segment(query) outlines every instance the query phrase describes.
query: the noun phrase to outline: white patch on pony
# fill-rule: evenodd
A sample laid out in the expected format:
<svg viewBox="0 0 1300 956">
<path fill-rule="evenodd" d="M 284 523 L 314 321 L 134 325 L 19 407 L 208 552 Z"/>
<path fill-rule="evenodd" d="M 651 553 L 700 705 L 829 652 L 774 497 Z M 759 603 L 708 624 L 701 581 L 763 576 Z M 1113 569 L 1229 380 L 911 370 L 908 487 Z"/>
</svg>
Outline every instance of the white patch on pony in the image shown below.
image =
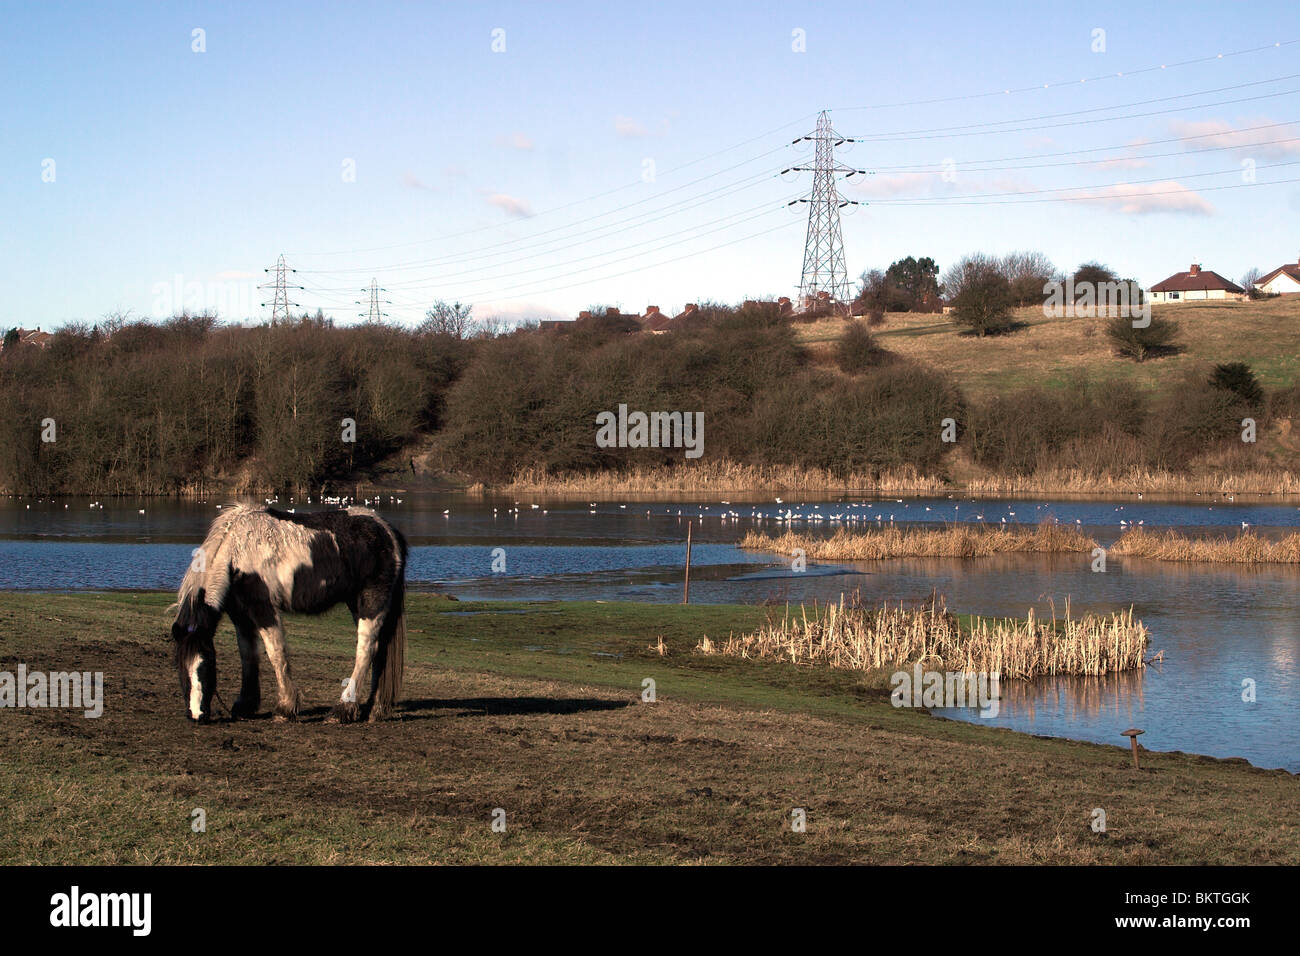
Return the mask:
<svg viewBox="0 0 1300 956">
<path fill-rule="evenodd" d="M 194 655 L 188 665 L 190 688 L 189 704 L 191 717 L 197 721 L 202 715 L 202 688 L 199 676 L 199 669 L 201 661 L 201 655 Z"/>
<path fill-rule="evenodd" d="M 354 695 L 357 688 L 361 687 L 378 645 L 378 637 L 383 621 L 383 616 L 373 618 L 361 618 L 358 622 L 358 635 L 356 660 L 350 680 Z M 347 700 L 346 688 L 342 700 Z"/>
</svg>

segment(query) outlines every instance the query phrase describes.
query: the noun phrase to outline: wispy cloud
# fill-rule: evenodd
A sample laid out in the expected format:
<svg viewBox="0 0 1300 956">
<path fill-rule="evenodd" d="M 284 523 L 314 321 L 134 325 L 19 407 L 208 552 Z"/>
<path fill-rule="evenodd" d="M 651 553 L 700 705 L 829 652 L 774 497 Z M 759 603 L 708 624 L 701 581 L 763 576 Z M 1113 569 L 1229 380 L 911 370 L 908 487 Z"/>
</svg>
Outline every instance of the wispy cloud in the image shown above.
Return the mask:
<svg viewBox="0 0 1300 956">
<path fill-rule="evenodd" d="M 1090 189 L 1077 190 L 1066 194 L 1065 198 L 1101 206 L 1130 215 L 1145 215 L 1163 213 L 1177 213 L 1193 215 L 1211 215 L 1215 211 L 1206 199 L 1193 190 L 1174 180 L 1137 184 L 1120 184 Z"/>
<path fill-rule="evenodd" d="M 500 147 L 522 151 L 531 151 L 534 147 L 534 142 L 528 135 L 522 132 L 517 131 L 507 135 L 503 134 L 496 137 L 495 144 Z"/>
<path fill-rule="evenodd" d="M 620 136 L 628 138 L 641 138 L 649 135 L 649 130 L 641 122 L 626 116 L 619 115 L 614 117 L 614 130 Z"/>
<path fill-rule="evenodd" d="M 402 184 L 409 188 L 427 190 L 432 190 L 435 188 L 421 181 L 413 172 L 407 171 L 402 174 Z"/>
<path fill-rule="evenodd" d="M 531 320 L 552 320 L 573 318 L 572 314 L 559 311 L 550 306 L 534 302 L 502 301 L 488 301 L 475 304 L 475 313 L 489 319 L 498 319 L 510 325 Z"/>
<path fill-rule="evenodd" d="M 1261 129 L 1250 128 L 1274 123 L 1265 117 L 1234 125 L 1222 120 L 1175 121 L 1170 124 L 1172 132 L 1181 139 L 1183 147 L 1190 151 L 1213 149 L 1231 149 L 1249 153 L 1262 158 L 1280 158 L 1300 153 L 1300 127 L 1294 124 Z M 1297 141 L 1282 143 L 1272 142 L 1281 139 L 1292 139 Z"/>
<path fill-rule="evenodd" d="M 533 216 L 533 212 L 528 201 L 502 193 L 488 193 L 485 198 L 488 203 L 501 209 L 509 215 L 518 218 L 525 218 Z"/>
</svg>

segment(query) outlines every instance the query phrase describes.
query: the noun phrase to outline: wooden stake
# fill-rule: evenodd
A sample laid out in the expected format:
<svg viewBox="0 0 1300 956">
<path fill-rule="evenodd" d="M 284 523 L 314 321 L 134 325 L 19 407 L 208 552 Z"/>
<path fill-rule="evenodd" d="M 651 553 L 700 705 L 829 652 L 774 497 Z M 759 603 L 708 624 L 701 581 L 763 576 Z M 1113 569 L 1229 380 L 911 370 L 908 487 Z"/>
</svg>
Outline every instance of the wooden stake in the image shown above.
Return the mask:
<svg viewBox="0 0 1300 956">
<path fill-rule="evenodd" d="M 1140 769 L 1138 757 L 1139 748 L 1137 740 L 1137 736 L 1145 732 L 1140 729 L 1132 728 L 1121 733 L 1123 736 L 1127 736 L 1130 740 L 1133 759 L 1135 769 Z"/>
<path fill-rule="evenodd" d="M 688 519 L 688 531 L 686 555 L 684 590 L 683 604 L 689 604 L 690 561 L 691 561 L 691 536 L 692 521 Z"/>
</svg>

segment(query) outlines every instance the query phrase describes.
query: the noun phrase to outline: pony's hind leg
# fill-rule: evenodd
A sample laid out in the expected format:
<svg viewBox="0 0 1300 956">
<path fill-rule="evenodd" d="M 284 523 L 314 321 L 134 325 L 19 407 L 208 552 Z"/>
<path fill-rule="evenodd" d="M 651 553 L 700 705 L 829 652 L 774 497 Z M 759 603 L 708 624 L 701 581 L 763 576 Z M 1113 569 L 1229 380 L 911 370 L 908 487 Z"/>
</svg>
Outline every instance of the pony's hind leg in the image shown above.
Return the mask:
<svg viewBox="0 0 1300 956">
<path fill-rule="evenodd" d="M 239 718 L 253 717 L 257 712 L 261 704 L 258 631 L 250 620 L 240 618 L 235 621 L 236 632 L 241 659 L 241 691 L 231 708 L 232 716 Z"/>
<path fill-rule="evenodd" d="M 338 721 L 344 723 L 356 722 L 361 715 L 361 708 L 358 702 L 358 696 L 372 665 L 378 645 L 378 639 L 385 618 L 382 613 L 373 617 L 358 616 L 357 625 L 357 647 L 354 669 L 349 679 L 343 683 L 341 698 L 335 706 L 332 716 Z"/>
<path fill-rule="evenodd" d="M 290 720 L 296 718 L 301 702 L 301 697 L 292 680 L 284 642 L 282 623 L 277 613 L 274 624 L 259 629 L 258 634 L 265 647 L 277 680 L 279 698 L 274 711 L 275 720 Z"/>
</svg>

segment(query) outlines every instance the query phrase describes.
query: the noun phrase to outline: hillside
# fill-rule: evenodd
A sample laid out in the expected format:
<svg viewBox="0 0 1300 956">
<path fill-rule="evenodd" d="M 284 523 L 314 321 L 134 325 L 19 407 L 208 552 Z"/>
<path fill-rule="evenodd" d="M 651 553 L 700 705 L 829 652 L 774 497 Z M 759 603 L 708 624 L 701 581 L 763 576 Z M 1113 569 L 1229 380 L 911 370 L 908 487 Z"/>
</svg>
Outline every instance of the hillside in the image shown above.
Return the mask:
<svg viewBox="0 0 1300 956">
<path fill-rule="evenodd" d="M 1019 309 L 1016 318 L 1024 326 L 1010 335 L 979 338 L 962 332 L 945 315 L 889 313 L 883 326 L 874 332 L 878 343 L 889 351 L 949 374 L 967 398 L 978 399 L 1014 388 L 1032 386 L 1061 389 L 1078 371 L 1106 381 L 1126 380 L 1154 393 L 1174 388 L 1187 373 L 1215 363 L 1241 361 L 1250 365 L 1264 386 L 1274 388 L 1300 384 L 1300 296 L 1285 296 L 1270 300 L 1156 305 L 1154 315 L 1176 319 L 1182 327 L 1182 352 L 1139 364 L 1116 357 L 1102 330 L 1104 320 L 1090 317 L 1046 318 L 1038 308 Z M 841 319 L 827 319 L 798 328 L 798 337 L 822 363 L 833 364 L 833 347 L 845 328 Z"/>
</svg>

